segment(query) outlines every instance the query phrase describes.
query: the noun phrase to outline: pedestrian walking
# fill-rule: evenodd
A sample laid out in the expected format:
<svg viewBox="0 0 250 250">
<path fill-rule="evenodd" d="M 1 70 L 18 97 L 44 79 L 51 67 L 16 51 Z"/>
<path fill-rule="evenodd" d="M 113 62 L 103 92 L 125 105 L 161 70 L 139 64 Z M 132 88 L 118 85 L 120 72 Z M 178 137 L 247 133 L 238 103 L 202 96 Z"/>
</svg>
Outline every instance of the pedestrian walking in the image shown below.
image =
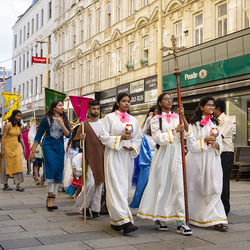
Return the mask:
<svg viewBox="0 0 250 250">
<path fill-rule="evenodd" d="M 233 132 L 233 125 L 231 120 L 225 113 L 226 105 L 224 100 L 222 99 L 219 99 L 215 100 L 215 106 L 214 115 L 217 120 L 218 120 L 221 132 L 223 150 L 221 156 L 221 162 L 223 174 L 223 185 L 221 197 L 224 207 L 227 216 L 230 211 L 230 178 L 231 172 L 233 165 L 234 159 L 234 155 Z"/>
<path fill-rule="evenodd" d="M 32 161 L 35 157 L 35 151 L 45 131 L 46 132 L 43 140 L 42 147 L 44 158 L 44 177 L 48 184 L 48 196 L 46 202 L 46 206 L 49 211 L 59 208 L 56 205 L 55 200 L 60 182 L 61 184 L 62 182 L 64 166 L 64 147 L 63 134 L 67 137 L 71 137 L 70 129 L 70 125 L 66 115 L 64 111 L 63 104 L 62 100 L 54 100 L 51 104 L 49 109 L 45 116 L 42 119 L 38 128 L 31 151 L 30 157 Z"/>
<path fill-rule="evenodd" d="M 209 96 L 203 96 L 201 99 L 194 113 L 194 115 L 191 119 L 191 122 L 193 137 L 187 140 L 188 153 L 186 157 L 187 188 L 188 192 L 188 199 L 190 223 L 197 226 L 202 227 L 214 226 L 214 228 L 221 231 L 225 231 L 228 227 L 223 224 L 227 224 L 227 219 L 221 199 L 222 187 L 223 182 L 221 162 L 220 156 L 222 152 L 222 139 L 219 125 L 217 120 L 213 116 L 215 106 L 213 97 Z"/>
<path fill-rule="evenodd" d="M 9 121 L 4 127 L 2 138 L 1 156 L 3 160 L 2 161 L 2 166 L 1 181 L 4 185 L 4 190 L 12 190 L 8 185 L 8 181 L 9 177 L 13 176 L 13 180 L 16 185 L 16 191 L 25 191 L 20 185 L 24 180 L 23 175 L 23 166 L 21 154 L 21 150 L 18 138 L 20 135 L 20 142 L 22 146 L 24 156 L 26 152 L 23 140 L 21 134 L 21 110 L 13 110 L 12 114 L 9 119 Z"/>
<path fill-rule="evenodd" d="M 102 142 L 105 146 L 104 163 L 104 168 L 106 188 L 106 198 L 108 211 L 111 218 L 111 226 L 114 230 L 119 231 L 123 229 L 124 234 L 136 231 L 138 227 L 134 225 L 133 217 L 128 205 L 128 193 L 131 182 L 133 171 L 134 159 L 139 154 L 140 142 L 140 132 L 137 120 L 132 116 L 129 113 L 131 98 L 127 93 L 122 92 L 118 94 L 117 99 L 113 107 L 112 113 L 106 115 L 104 119 L 100 136 Z"/>
<path fill-rule="evenodd" d="M 158 96 L 157 103 L 157 115 L 151 119 L 151 130 L 153 139 L 157 145 L 153 158 L 147 186 L 142 197 L 138 212 L 138 216 L 145 219 L 150 219 L 156 222 L 158 229 L 164 231 L 168 230 L 166 222 L 174 221 L 177 228 L 177 232 L 186 235 L 192 234 L 192 230 L 186 225 L 185 218 L 184 190 L 183 185 L 183 176 L 181 150 L 180 136 L 180 132 L 184 132 L 185 139 L 191 136 L 191 129 L 186 120 L 184 114 L 184 109 L 182 106 L 177 112 L 182 113 L 184 124 L 179 124 L 179 116 L 172 111 L 172 107 L 173 99 L 169 93 L 163 93 Z"/>
</svg>

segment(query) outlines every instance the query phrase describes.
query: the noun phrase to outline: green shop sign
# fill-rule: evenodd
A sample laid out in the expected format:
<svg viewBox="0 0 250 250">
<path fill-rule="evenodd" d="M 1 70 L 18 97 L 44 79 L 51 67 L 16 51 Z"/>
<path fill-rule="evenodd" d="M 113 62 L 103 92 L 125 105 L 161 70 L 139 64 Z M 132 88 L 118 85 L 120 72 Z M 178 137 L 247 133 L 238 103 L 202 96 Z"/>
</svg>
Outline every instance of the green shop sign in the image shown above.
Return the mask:
<svg viewBox="0 0 250 250">
<path fill-rule="evenodd" d="M 250 54 L 249 54 L 221 61 L 209 64 L 199 67 L 183 71 L 180 77 L 180 83 L 181 87 L 189 86 L 202 83 L 223 79 L 227 78 L 246 74 L 250 73 Z M 176 88 L 176 77 L 172 74 L 163 76 L 163 90 L 167 90 Z"/>
</svg>

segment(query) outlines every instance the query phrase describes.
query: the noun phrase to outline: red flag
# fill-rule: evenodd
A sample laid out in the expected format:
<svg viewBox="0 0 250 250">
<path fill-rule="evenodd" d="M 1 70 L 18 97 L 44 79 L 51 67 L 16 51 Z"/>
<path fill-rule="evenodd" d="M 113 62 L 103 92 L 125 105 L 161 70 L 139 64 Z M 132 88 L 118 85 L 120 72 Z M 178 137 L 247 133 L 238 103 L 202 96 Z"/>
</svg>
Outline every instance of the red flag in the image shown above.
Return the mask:
<svg viewBox="0 0 250 250">
<path fill-rule="evenodd" d="M 87 120 L 86 116 L 88 108 L 88 102 L 93 99 L 91 98 L 76 96 L 69 96 L 73 107 L 76 114 L 79 119 L 84 122 L 85 121 Z"/>
<path fill-rule="evenodd" d="M 25 129 L 27 130 L 22 131 L 22 135 L 26 151 L 25 159 L 27 160 L 29 156 L 30 152 L 30 147 L 29 143 L 28 136 L 29 129 Z"/>
</svg>

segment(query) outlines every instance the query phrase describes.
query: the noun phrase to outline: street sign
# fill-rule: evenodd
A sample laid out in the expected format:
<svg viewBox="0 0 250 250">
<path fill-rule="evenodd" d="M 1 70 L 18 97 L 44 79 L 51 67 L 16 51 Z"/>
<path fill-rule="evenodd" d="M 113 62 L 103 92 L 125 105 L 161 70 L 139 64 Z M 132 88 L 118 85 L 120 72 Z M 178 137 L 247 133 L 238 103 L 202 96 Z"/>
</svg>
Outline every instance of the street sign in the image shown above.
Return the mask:
<svg viewBox="0 0 250 250">
<path fill-rule="evenodd" d="M 46 58 L 44 57 L 32 57 L 32 62 L 35 63 L 41 63 L 46 64 Z M 49 61 L 48 63 L 50 63 L 50 58 Z"/>
</svg>

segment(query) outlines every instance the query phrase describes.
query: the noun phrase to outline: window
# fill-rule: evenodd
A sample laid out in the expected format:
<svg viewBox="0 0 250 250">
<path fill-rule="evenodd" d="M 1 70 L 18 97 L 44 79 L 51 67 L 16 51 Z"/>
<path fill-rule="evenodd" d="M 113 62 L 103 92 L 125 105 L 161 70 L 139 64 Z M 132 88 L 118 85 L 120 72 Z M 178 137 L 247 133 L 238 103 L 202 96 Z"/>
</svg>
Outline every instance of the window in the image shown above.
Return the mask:
<svg viewBox="0 0 250 250">
<path fill-rule="evenodd" d="M 41 13 L 41 28 L 43 26 L 44 22 L 44 10 L 42 8 Z"/>
<path fill-rule="evenodd" d="M 38 30 L 39 26 L 39 15 L 37 13 L 36 18 L 36 32 Z"/>
<path fill-rule="evenodd" d="M 133 69 L 134 67 L 134 58 L 135 48 L 135 44 L 133 43 L 131 44 L 129 44 L 129 63 L 133 64 Z"/>
<path fill-rule="evenodd" d="M 81 25 L 81 42 L 85 41 L 84 40 L 84 23 L 82 20 Z"/>
<path fill-rule="evenodd" d="M 36 44 L 35 48 L 35 52 L 37 58 L 38 56 L 38 44 Z"/>
<path fill-rule="evenodd" d="M 144 7 L 148 4 L 148 0 L 142 0 L 142 7 Z"/>
<path fill-rule="evenodd" d="M 129 13 L 131 16 L 134 12 L 134 0 L 129 0 Z"/>
<path fill-rule="evenodd" d="M 82 65 L 80 68 L 80 86 L 81 86 L 85 85 L 83 84 L 84 80 L 84 69 Z"/>
<path fill-rule="evenodd" d="M 33 79 L 31 79 L 31 92 L 30 90 L 31 94 L 30 96 L 33 96 Z"/>
<path fill-rule="evenodd" d="M 27 69 L 29 66 L 29 52 L 27 52 Z"/>
<path fill-rule="evenodd" d="M 97 33 L 101 32 L 101 10 L 98 11 L 97 25 Z"/>
<path fill-rule="evenodd" d="M 25 70 L 25 54 L 23 54 L 23 70 Z"/>
<path fill-rule="evenodd" d="M 48 76 L 48 87 L 51 88 L 51 71 L 49 69 Z M 73 76 L 74 78 L 74 75 Z"/>
<path fill-rule="evenodd" d="M 28 21 L 27 28 L 27 38 L 29 38 L 30 28 L 30 23 Z"/>
<path fill-rule="evenodd" d="M 224 3 L 218 6 L 217 7 L 217 37 L 219 37 L 223 36 L 227 34 L 227 3 Z"/>
<path fill-rule="evenodd" d="M 27 92 L 26 97 L 29 98 L 29 82 L 27 82 L 27 87 L 26 85 L 27 89 L 27 91 L 26 94 Z"/>
<path fill-rule="evenodd" d="M 33 55 L 33 47 L 31 50 L 31 65 L 33 65 L 32 59 Z"/>
<path fill-rule="evenodd" d="M 110 28 L 111 26 L 111 3 L 108 4 L 107 19 L 107 28 Z"/>
<path fill-rule="evenodd" d="M 148 55 L 149 41 L 149 37 L 145 37 L 143 38 L 142 39 L 142 55 L 141 64 L 144 65 L 146 64 L 147 66 L 148 60 Z"/>
<path fill-rule="evenodd" d="M 73 30 L 73 47 L 77 46 L 76 45 L 76 28 L 74 25 Z"/>
<path fill-rule="evenodd" d="M 176 38 L 176 45 L 177 47 L 181 47 L 182 45 L 182 22 L 180 22 L 174 25 L 174 34 Z"/>
<path fill-rule="evenodd" d="M 117 73 L 118 75 L 122 73 L 121 69 L 122 71 L 122 49 L 118 49 L 117 52 Z"/>
<path fill-rule="evenodd" d="M 14 61 L 14 75 L 16 75 L 16 61 Z"/>
<path fill-rule="evenodd" d="M 40 53 L 41 51 L 40 57 L 43 57 L 43 52 L 42 45 L 41 43 L 41 48 Z"/>
<path fill-rule="evenodd" d="M 32 19 L 31 28 L 31 34 L 34 34 L 34 18 Z"/>
<path fill-rule="evenodd" d="M 111 54 L 109 54 L 111 53 L 107 54 L 107 78 L 110 78 L 111 74 Z"/>
<path fill-rule="evenodd" d="M 16 88 L 13 89 L 14 93 L 16 93 Z"/>
<path fill-rule="evenodd" d="M 23 41 L 27 40 L 26 39 L 26 27 L 24 25 L 23 32 Z"/>
<path fill-rule="evenodd" d="M 20 30 L 20 35 L 19 44 L 22 44 L 22 30 Z"/>
<path fill-rule="evenodd" d="M 51 52 L 51 36 L 52 35 L 48 36 L 49 46 L 49 55 Z"/>
<path fill-rule="evenodd" d="M 197 45 L 203 43 L 203 14 L 198 14 L 200 15 L 195 16 L 195 21 L 194 19 L 195 27 L 195 45 Z"/>
<path fill-rule="evenodd" d="M 122 20 L 122 0 L 118 0 L 118 22 Z"/>
<path fill-rule="evenodd" d="M 19 72 L 21 72 L 21 57 L 19 57 Z"/>
<path fill-rule="evenodd" d="M 23 98 L 25 98 L 25 83 L 23 83 Z"/>
<path fill-rule="evenodd" d="M 243 14 L 244 22 L 244 28 L 246 28 L 250 27 L 250 1 L 248 0 L 244 0 L 244 10 L 243 8 L 244 12 L 244 16 Z"/>
<path fill-rule="evenodd" d="M 38 93 L 38 78 L 36 76 L 35 81 L 35 95 L 39 94 Z"/>
<path fill-rule="evenodd" d="M 21 85 L 19 85 L 19 90 L 18 91 L 20 96 L 21 94 Z"/>
<path fill-rule="evenodd" d="M 91 38 L 92 34 L 92 16 L 89 16 L 89 20 L 88 31 L 88 38 Z"/>
<path fill-rule="evenodd" d="M 48 7 L 48 18 L 49 20 L 52 16 L 52 2 L 49 2 Z"/>
<path fill-rule="evenodd" d="M 87 63 L 88 77 L 88 83 L 91 84 L 91 62 L 89 62 Z"/>
<path fill-rule="evenodd" d="M 17 35 L 15 35 L 14 38 L 14 48 L 17 48 Z"/>
<path fill-rule="evenodd" d="M 100 58 L 97 58 L 97 63 L 96 67 L 97 65 L 96 70 L 96 81 L 100 81 Z"/>
<path fill-rule="evenodd" d="M 44 92 L 43 91 L 43 75 L 40 75 L 40 93 Z"/>
</svg>

